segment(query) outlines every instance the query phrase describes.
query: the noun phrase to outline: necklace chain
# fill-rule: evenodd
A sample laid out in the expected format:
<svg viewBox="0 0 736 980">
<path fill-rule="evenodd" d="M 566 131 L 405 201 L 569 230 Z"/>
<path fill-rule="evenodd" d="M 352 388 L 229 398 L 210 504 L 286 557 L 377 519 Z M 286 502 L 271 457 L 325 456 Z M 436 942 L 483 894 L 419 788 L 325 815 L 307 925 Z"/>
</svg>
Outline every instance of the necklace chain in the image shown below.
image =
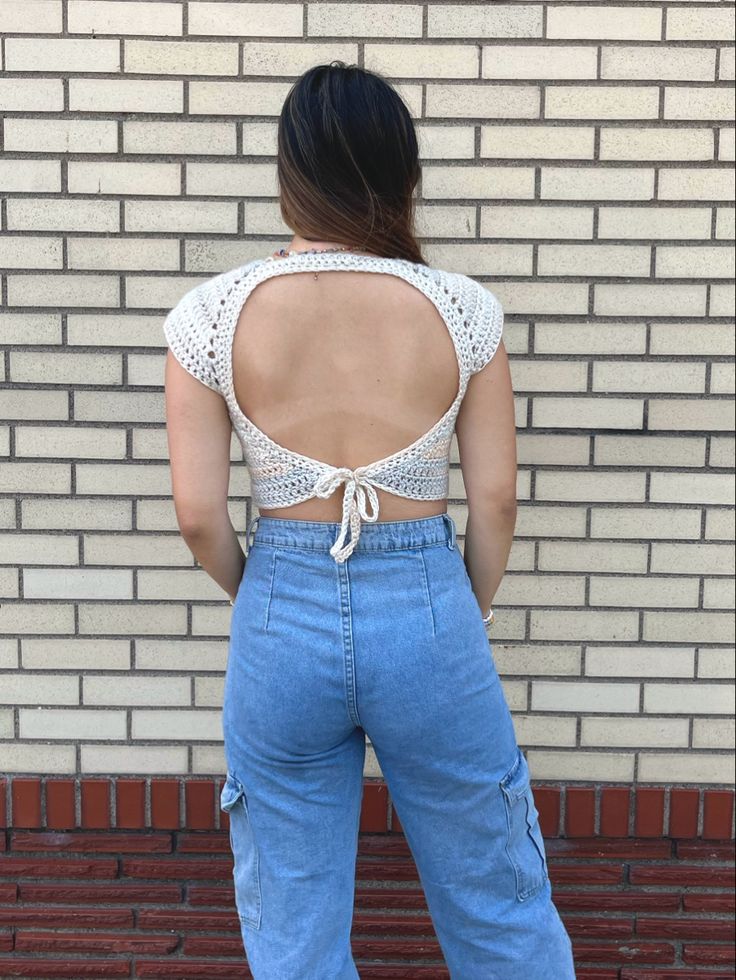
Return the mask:
<svg viewBox="0 0 736 980">
<path fill-rule="evenodd" d="M 284 248 L 280 248 L 269 257 L 270 260 L 281 257 L 287 257 L 295 255 L 308 254 L 316 254 L 324 252 L 356 252 L 355 247 L 349 246 L 343 247 L 330 247 L 322 249 L 313 248 L 302 250 L 289 250 Z"/>
</svg>

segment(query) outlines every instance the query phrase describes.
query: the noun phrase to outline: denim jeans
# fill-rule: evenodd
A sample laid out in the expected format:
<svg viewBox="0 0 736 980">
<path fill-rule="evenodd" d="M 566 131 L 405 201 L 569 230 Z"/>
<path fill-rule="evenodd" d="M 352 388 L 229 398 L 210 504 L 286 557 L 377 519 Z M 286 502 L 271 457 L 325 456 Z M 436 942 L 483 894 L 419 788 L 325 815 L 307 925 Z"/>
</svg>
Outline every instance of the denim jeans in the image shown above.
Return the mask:
<svg viewBox="0 0 736 980">
<path fill-rule="evenodd" d="M 438 941 L 453 980 L 575 980 L 570 940 L 553 902 L 545 852 L 525 758 L 519 748 L 478 605 L 455 536 L 455 523 L 447 513 L 428 518 L 364 524 L 355 552 L 341 565 L 328 553 L 340 524 L 258 517 L 233 609 L 222 719 L 227 774 L 219 806 L 229 814 L 235 895 L 246 957 L 255 980 L 354 980 L 358 976 L 350 945 L 366 736 L 370 739 L 419 874 Z"/>
</svg>

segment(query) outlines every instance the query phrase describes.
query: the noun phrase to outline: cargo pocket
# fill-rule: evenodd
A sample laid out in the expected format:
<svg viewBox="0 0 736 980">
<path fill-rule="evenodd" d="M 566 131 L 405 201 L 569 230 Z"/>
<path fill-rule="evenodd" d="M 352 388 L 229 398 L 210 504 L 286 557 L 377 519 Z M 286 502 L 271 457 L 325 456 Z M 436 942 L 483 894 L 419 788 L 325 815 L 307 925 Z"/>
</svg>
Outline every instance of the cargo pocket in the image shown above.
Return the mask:
<svg viewBox="0 0 736 980">
<path fill-rule="evenodd" d="M 228 773 L 220 797 L 220 809 L 229 814 L 229 830 L 230 844 L 233 856 L 233 875 L 236 905 L 240 921 L 258 930 L 261 923 L 261 891 L 258 850 L 249 817 L 247 800 L 244 786 L 234 775 Z"/>
<path fill-rule="evenodd" d="M 516 897 L 520 901 L 530 898 L 542 889 L 548 878 L 545 848 L 530 782 L 528 764 L 521 750 L 517 746 L 517 756 L 512 766 L 500 782 L 507 818 L 508 834 L 506 850 L 516 876 Z"/>
</svg>

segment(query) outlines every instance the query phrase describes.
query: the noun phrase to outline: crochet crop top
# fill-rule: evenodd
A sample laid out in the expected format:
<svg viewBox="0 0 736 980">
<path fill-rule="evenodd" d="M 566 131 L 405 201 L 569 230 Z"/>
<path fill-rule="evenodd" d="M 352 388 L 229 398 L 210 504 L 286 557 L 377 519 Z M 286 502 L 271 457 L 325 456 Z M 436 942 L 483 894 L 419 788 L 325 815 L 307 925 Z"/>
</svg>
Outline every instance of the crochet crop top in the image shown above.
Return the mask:
<svg viewBox="0 0 736 980">
<path fill-rule="evenodd" d="M 433 268 L 407 260 L 347 252 L 302 252 L 285 257 L 257 259 L 211 278 L 188 291 L 167 315 L 163 325 L 166 341 L 179 363 L 192 375 L 224 398 L 250 474 L 253 503 L 260 509 L 288 506 L 316 496 L 326 498 L 344 483 L 341 530 L 330 551 L 336 562 L 345 562 L 357 544 L 362 521 L 376 522 L 379 510 L 376 488 L 410 499 L 441 499 L 448 496 L 450 446 L 457 416 L 470 377 L 490 361 L 500 342 L 504 319 L 502 305 L 491 291 L 466 275 Z M 233 389 L 232 343 L 240 312 L 252 289 L 273 275 L 342 269 L 385 273 L 398 276 L 417 288 L 433 302 L 451 334 L 459 366 L 460 385 L 452 405 L 430 429 L 411 444 L 385 458 L 352 469 L 329 464 L 279 446 L 242 413 Z"/>
</svg>

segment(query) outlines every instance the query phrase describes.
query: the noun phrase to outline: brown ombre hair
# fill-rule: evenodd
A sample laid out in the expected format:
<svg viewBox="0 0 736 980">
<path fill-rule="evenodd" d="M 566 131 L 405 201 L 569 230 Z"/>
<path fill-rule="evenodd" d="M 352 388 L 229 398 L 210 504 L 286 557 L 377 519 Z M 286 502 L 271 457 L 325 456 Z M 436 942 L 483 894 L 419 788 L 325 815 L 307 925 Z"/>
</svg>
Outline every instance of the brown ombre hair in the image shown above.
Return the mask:
<svg viewBox="0 0 736 980">
<path fill-rule="evenodd" d="M 414 233 L 414 189 L 421 173 L 416 135 L 409 111 L 397 92 L 381 75 L 337 60 L 310 68 L 290 87 L 279 118 L 277 141 L 277 169 L 282 219 L 300 236 L 314 240 L 335 241 L 359 250 L 393 258 L 401 258 L 426 265 Z"/>
</svg>

